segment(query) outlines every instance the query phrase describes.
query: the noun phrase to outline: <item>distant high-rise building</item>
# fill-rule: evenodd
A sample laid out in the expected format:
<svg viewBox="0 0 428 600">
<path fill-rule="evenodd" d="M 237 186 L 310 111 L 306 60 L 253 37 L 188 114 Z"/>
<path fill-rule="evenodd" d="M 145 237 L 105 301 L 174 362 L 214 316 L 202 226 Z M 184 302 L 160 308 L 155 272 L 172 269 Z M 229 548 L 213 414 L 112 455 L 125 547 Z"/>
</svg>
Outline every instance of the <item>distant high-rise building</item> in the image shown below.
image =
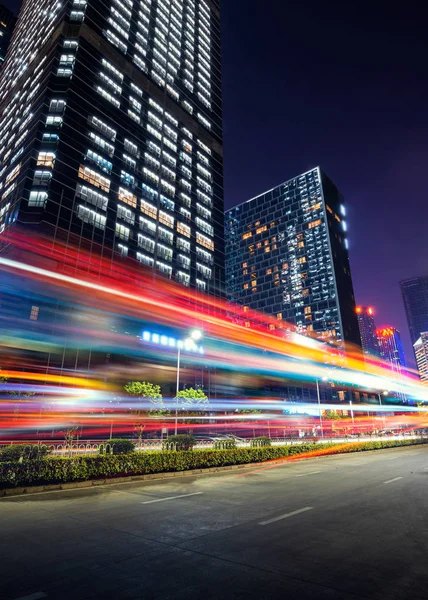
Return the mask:
<svg viewBox="0 0 428 600">
<path fill-rule="evenodd" d="M 5 58 L 12 34 L 14 28 L 16 23 L 16 18 L 14 14 L 8 9 L 3 5 L 0 4 L 0 70 Z"/>
<path fill-rule="evenodd" d="M 379 356 L 379 348 L 374 318 L 374 312 L 372 307 L 357 306 L 356 311 L 362 345 L 364 354 L 368 355 Z"/>
<path fill-rule="evenodd" d="M 428 385 L 428 332 L 421 332 L 420 338 L 413 344 L 419 375 L 422 383 Z"/>
<path fill-rule="evenodd" d="M 393 327 L 384 327 L 376 330 L 376 334 L 378 341 L 379 349 L 381 358 L 390 365 L 391 369 L 396 372 L 401 374 L 403 369 L 406 365 L 403 347 L 399 331 Z"/>
<path fill-rule="evenodd" d="M 428 331 L 428 277 L 416 277 L 401 281 L 400 284 L 406 313 L 412 345 L 418 340 L 422 332 Z"/>
<path fill-rule="evenodd" d="M 229 299 L 242 305 L 274 315 L 278 320 L 293 323 L 301 334 L 310 334 L 327 341 L 351 342 L 361 345 L 356 313 L 346 234 L 347 229 L 343 199 L 335 185 L 319 168 L 315 168 L 227 211 L 225 218 L 227 291 Z"/>
<path fill-rule="evenodd" d="M 16 28 L 0 78 L 0 233 L 9 228 L 12 236 L 14 224 L 60 239 L 74 240 L 92 252 L 131 258 L 187 286 L 215 293 L 222 289 L 224 277 L 224 234 L 221 79 L 220 68 L 220 17 L 219 0 L 78 0 L 62 3 L 55 0 L 24 0 Z"/>
</svg>

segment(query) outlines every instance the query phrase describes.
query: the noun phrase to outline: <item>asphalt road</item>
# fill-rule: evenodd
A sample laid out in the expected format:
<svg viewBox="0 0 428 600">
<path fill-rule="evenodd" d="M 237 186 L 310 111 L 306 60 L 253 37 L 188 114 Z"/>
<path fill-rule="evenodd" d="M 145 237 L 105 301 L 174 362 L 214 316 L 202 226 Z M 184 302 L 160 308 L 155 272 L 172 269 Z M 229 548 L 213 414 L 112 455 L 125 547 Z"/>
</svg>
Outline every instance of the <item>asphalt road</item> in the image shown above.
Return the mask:
<svg viewBox="0 0 428 600">
<path fill-rule="evenodd" d="M 99 488 L 46 493 L 0 500 L 0 597 L 6 600 L 47 598 L 51 600 L 212 599 L 250 598 L 315 600 L 402 599 L 423 600 L 428 597 L 428 448 L 423 446 L 314 459 L 213 474 L 117 485 Z"/>
</svg>

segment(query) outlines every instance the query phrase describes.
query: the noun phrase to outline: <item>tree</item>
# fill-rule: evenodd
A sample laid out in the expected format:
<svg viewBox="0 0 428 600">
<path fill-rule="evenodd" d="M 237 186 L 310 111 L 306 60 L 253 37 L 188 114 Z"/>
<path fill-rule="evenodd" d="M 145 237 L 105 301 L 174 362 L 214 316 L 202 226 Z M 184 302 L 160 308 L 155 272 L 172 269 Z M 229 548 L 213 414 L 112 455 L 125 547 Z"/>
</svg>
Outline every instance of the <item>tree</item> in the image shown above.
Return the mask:
<svg viewBox="0 0 428 600">
<path fill-rule="evenodd" d="M 178 392 L 175 398 L 176 402 L 181 405 L 181 410 L 196 412 L 204 411 L 208 408 L 209 402 L 207 395 L 200 389 L 188 388 Z"/>
<path fill-rule="evenodd" d="M 149 411 L 149 414 L 154 416 L 169 415 L 170 411 L 166 409 L 163 399 L 160 386 L 149 382 L 141 381 L 133 381 L 126 384 L 124 388 L 127 393 L 132 396 L 148 399 L 153 406 Z M 141 414 L 142 410 L 138 410 L 136 414 Z"/>
</svg>

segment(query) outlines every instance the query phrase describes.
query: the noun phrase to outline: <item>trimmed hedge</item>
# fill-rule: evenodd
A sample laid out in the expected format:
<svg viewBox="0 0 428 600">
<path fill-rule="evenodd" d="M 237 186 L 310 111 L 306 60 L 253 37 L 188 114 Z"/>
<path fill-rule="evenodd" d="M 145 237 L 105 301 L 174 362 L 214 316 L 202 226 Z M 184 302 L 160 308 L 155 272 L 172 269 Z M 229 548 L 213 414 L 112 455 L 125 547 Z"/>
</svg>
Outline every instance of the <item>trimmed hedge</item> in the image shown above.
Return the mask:
<svg viewBox="0 0 428 600">
<path fill-rule="evenodd" d="M 131 453 L 135 451 L 135 443 L 128 439 L 122 438 L 112 438 L 100 446 L 99 450 L 100 454 L 112 454 Z"/>
<path fill-rule="evenodd" d="M 11 461 L 17 461 L 21 459 L 26 460 L 32 460 L 44 457 L 51 453 L 52 447 L 47 445 L 33 444 L 16 444 L 4 446 L 0 449 L 0 462 Z"/>
<path fill-rule="evenodd" d="M 306 444 L 287 446 L 230 449 L 226 450 L 205 450 L 183 451 L 146 452 L 112 455 L 79 456 L 71 458 L 57 457 L 49 457 L 38 460 L 29 460 L 21 462 L 0 462 L 0 487 L 7 487 L 61 483 L 119 476 L 180 471 L 262 462 L 301 454 L 316 455 L 346 453 L 427 443 L 428 440 L 412 440 L 392 441 L 369 442 L 334 445 L 330 443 L 318 444 Z"/>
</svg>

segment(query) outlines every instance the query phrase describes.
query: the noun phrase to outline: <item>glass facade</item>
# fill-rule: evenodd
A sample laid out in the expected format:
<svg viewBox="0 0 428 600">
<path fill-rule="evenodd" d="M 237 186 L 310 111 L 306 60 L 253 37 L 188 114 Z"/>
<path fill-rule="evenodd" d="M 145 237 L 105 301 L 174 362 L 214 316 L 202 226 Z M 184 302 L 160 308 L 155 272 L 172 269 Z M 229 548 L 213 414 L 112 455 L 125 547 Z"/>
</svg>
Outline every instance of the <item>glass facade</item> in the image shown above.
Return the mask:
<svg viewBox="0 0 428 600">
<path fill-rule="evenodd" d="M 424 385 L 428 385 L 428 332 L 421 332 L 421 335 L 417 341 L 413 344 L 420 380 Z"/>
<path fill-rule="evenodd" d="M 64 5 L 54 0 L 27 0 L 22 7 L 16 31 L 0 81 L 0 233 L 15 222 L 36 226 L 60 239 L 84 240 L 88 249 L 133 259 L 183 284 L 200 290 L 220 294 L 224 284 L 224 246 L 222 126 L 220 59 L 220 17 L 218 3 L 210 0 L 74 0 Z"/>
<path fill-rule="evenodd" d="M 399 374 L 402 374 L 402 369 L 406 364 L 401 338 L 399 331 L 393 327 L 384 327 L 376 330 L 376 335 L 377 335 L 381 358 L 389 364 L 392 370 Z"/>
<path fill-rule="evenodd" d="M 276 316 L 280 328 L 284 322 L 293 323 L 299 333 L 313 335 L 326 341 L 348 341 L 361 345 L 355 310 L 355 303 L 347 248 L 345 212 L 343 200 L 336 187 L 318 167 L 225 212 L 227 290 L 228 298 L 245 306 Z"/>
<path fill-rule="evenodd" d="M 401 281 L 400 283 L 412 344 L 416 343 L 422 332 L 428 331 L 428 277 L 416 277 Z"/>
<path fill-rule="evenodd" d="M 380 355 L 378 342 L 376 334 L 376 328 L 374 318 L 374 312 L 372 307 L 357 306 L 356 311 L 359 328 L 363 351 L 365 355 L 379 356 Z"/>
</svg>

